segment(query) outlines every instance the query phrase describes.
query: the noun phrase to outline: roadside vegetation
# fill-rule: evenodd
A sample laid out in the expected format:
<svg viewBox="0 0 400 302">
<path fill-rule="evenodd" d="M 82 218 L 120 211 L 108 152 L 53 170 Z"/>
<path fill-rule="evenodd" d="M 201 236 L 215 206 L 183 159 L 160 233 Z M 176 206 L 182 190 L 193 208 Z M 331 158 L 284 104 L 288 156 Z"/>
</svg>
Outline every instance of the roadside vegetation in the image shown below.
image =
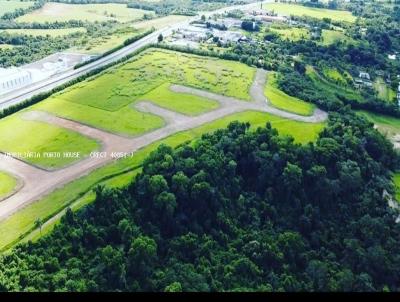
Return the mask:
<svg viewBox="0 0 400 302">
<path fill-rule="evenodd" d="M 17 185 L 17 181 L 14 177 L 9 174 L 2 171 L 0 171 L 0 200 L 1 200 L 6 197 L 10 194 L 16 189 Z"/>
</svg>

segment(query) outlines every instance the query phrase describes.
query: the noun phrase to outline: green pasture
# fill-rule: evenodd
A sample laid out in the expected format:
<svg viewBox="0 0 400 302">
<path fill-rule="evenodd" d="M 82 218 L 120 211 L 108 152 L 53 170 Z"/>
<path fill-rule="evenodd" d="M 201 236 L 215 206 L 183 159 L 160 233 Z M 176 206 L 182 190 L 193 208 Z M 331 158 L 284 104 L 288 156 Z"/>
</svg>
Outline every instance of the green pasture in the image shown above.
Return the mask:
<svg viewBox="0 0 400 302">
<path fill-rule="evenodd" d="M 16 153 L 26 162 L 45 168 L 53 169 L 62 167 L 72 163 L 86 156 L 92 151 L 99 149 L 99 144 L 94 140 L 90 139 L 75 132 L 42 122 L 26 120 L 21 119 L 21 114 L 15 114 L 0 120 L 0 151 L 6 153 Z M 76 158 L 64 156 L 64 152 L 80 152 L 80 158 Z M 60 152 L 62 156 L 58 157 L 51 157 L 49 152 Z"/>
<path fill-rule="evenodd" d="M 36 37 L 39 36 L 45 36 L 56 37 L 65 36 L 76 33 L 86 33 L 86 29 L 82 27 L 78 27 L 76 28 L 71 28 L 49 29 L 8 29 L 4 30 L 4 31 L 0 31 L 0 35 L 3 32 L 4 32 L 8 33 L 12 35 L 27 35 Z"/>
<path fill-rule="evenodd" d="M 33 6 L 34 2 L 32 1 L 23 2 L 16 0 L 0 0 L 0 17 L 7 13 L 11 13 L 17 10 L 18 9 L 25 9 L 30 7 Z"/>
<path fill-rule="evenodd" d="M 4 172 L 0 171 L 0 200 L 5 197 L 12 193 L 15 189 L 17 185 L 17 180 L 12 176 Z"/>
<path fill-rule="evenodd" d="M 267 98 L 271 103 L 274 107 L 290 112 L 306 116 L 312 115 L 315 107 L 313 104 L 306 102 L 294 97 L 288 95 L 279 89 L 277 83 L 277 74 L 274 72 L 269 72 L 268 74 L 267 83 L 265 87 L 265 94 Z"/>
</svg>

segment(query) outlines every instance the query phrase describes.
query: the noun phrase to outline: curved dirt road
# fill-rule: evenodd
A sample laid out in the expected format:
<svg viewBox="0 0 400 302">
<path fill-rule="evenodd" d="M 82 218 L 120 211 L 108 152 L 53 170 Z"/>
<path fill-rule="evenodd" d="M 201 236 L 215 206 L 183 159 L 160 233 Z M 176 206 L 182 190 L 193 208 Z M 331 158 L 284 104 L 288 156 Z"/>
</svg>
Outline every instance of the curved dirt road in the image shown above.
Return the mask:
<svg viewBox="0 0 400 302">
<path fill-rule="evenodd" d="M 218 119 L 235 113 L 252 110 L 266 112 L 289 119 L 305 122 L 315 123 L 324 121 L 327 117 L 327 113 L 317 110 L 309 117 L 301 116 L 283 111 L 270 106 L 267 102 L 263 92 L 266 78 L 266 71 L 258 70 L 253 84 L 250 90 L 252 101 L 245 101 L 179 85 L 172 85 L 171 90 L 178 92 L 190 93 L 218 101 L 220 103 L 220 107 L 212 111 L 193 117 L 177 113 L 158 106 L 150 102 L 141 102 L 134 104 L 135 108 L 143 112 L 148 112 L 163 117 L 166 122 L 164 127 L 137 137 L 129 138 L 110 133 L 42 112 L 33 111 L 24 114 L 24 118 L 42 121 L 73 130 L 82 134 L 100 141 L 102 145 L 102 151 L 107 152 L 107 156 L 101 157 L 88 157 L 67 167 L 54 171 L 45 171 L 13 158 L 0 155 L 0 170 L 8 171 L 20 178 L 24 184 L 20 190 L 0 203 L 0 220 L 4 219 L 30 203 L 34 202 L 49 193 L 80 177 L 88 174 L 93 170 L 117 159 L 113 154 L 134 152 L 154 142 L 181 131 L 189 130 Z"/>
</svg>

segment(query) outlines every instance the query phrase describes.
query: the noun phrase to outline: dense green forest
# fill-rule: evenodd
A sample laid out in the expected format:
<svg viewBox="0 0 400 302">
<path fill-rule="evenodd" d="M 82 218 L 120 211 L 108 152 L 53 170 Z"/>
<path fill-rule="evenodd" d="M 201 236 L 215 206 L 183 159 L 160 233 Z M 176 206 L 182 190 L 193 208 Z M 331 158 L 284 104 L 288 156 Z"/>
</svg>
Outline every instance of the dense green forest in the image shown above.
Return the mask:
<svg viewBox="0 0 400 302">
<path fill-rule="evenodd" d="M 108 190 L 98 187 L 96 201 L 79 212 L 67 211 L 60 225 L 50 234 L 35 243 L 22 244 L 0 258 L 0 289 L 6 291 L 244 291 L 400 291 L 400 225 L 395 223 L 396 211 L 388 207 L 384 191 L 393 192 L 390 180 L 390 172 L 397 164 L 397 158 L 390 143 L 365 120 L 345 108 L 338 113 L 331 113 L 328 125 L 316 142 L 305 145 L 296 144 L 291 137 L 281 137 L 269 124 L 254 131 L 249 131 L 249 125 L 236 122 L 212 134 L 207 134 L 194 143 L 187 143 L 174 150 L 162 145 L 145 160 L 143 170 L 127 188 L 122 190 Z"/>
</svg>

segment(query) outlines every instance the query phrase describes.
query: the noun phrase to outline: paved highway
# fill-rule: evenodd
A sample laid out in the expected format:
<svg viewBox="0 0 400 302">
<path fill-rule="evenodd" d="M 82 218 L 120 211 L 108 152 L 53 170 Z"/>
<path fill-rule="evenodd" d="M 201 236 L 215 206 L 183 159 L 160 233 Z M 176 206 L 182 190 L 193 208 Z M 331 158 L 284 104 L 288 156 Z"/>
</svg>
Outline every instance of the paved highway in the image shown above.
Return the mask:
<svg viewBox="0 0 400 302">
<path fill-rule="evenodd" d="M 185 21 L 170 25 L 166 27 L 156 31 L 149 35 L 115 52 L 77 69 L 68 71 L 64 73 L 54 76 L 46 80 L 33 84 L 14 92 L 6 94 L 5 96 L 0 97 L 0 110 L 15 105 L 28 99 L 37 94 L 49 91 L 78 77 L 96 69 L 116 61 L 132 53 L 149 44 L 157 42 L 157 37 L 161 34 L 165 36 L 171 35 L 173 31 L 186 26 L 191 22 L 199 18 L 196 16 Z M 226 11 L 230 11 L 236 9 L 244 9 L 254 7 L 256 3 L 251 4 L 232 6 L 209 12 L 199 13 L 204 15 L 207 17 L 216 13 L 222 13 Z M 271 0 L 265 2 L 271 2 Z"/>
</svg>

